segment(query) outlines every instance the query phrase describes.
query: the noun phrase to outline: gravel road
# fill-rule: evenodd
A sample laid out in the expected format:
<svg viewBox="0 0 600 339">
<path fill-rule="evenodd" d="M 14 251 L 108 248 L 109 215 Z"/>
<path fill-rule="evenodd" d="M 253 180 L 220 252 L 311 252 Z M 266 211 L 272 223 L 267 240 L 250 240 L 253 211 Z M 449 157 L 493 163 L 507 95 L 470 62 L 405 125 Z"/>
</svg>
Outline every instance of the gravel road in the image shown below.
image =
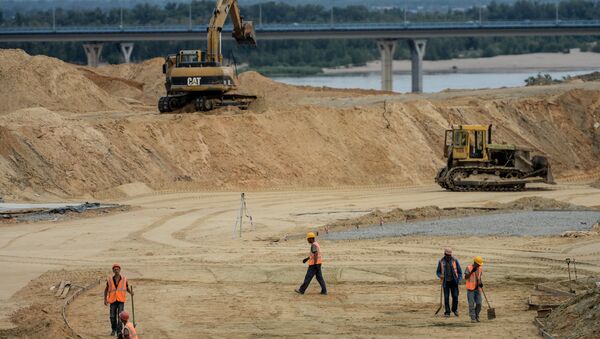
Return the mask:
<svg viewBox="0 0 600 339">
<path fill-rule="evenodd" d="M 560 234 L 565 231 L 580 231 L 589 230 L 596 222 L 600 222 L 600 212 L 592 211 L 527 211 L 465 217 L 448 219 L 401 223 L 395 223 L 371 226 L 356 230 L 336 232 L 324 236 L 324 238 L 332 240 L 365 239 L 411 235 L 451 236 L 456 235 L 482 235 L 543 236 Z"/>
</svg>

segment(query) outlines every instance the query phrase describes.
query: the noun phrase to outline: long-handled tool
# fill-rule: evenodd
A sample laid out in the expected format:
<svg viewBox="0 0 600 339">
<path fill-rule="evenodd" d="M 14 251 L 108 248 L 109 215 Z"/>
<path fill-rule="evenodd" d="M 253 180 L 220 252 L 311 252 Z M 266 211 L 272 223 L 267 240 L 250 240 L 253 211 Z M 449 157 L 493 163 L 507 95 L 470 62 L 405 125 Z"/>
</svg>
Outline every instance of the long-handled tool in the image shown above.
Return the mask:
<svg viewBox="0 0 600 339">
<path fill-rule="evenodd" d="M 483 294 L 485 299 L 488 306 L 487 312 L 487 316 L 488 320 L 491 320 L 496 318 L 495 309 L 493 308 L 491 308 L 491 306 L 483 289 L 482 287 L 481 290 Z"/>
<path fill-rule="evenodd" d="M 440 311 L 441 310 L 443 305 L 442 302 L 443 286 L 443 281 L 442 284 L 440 286 L 440 297 L 439 306 L 435 313 L 436 316 Z"/>
<path fill-rule="evenodd" d="M 131 295 L 132 317 L 132 320 L 134 328 L 136 327 L 135 314 L 134 302 L 134 298 L 133 293 Z M 131 292 L 134 292 L 133 291 L 133 286 L 130 286 Z"/>
<path fill-rule="evenodd" d="M 575 292 L 572 287 L 571 275 L 570 266 L 571 262 L 572 262 L 570 258 L 566 258 L 565 260 L 567 264 L 568 268 L 569 282 L 569 290 L 571 293 L 575 293 Z"/>
</svg>

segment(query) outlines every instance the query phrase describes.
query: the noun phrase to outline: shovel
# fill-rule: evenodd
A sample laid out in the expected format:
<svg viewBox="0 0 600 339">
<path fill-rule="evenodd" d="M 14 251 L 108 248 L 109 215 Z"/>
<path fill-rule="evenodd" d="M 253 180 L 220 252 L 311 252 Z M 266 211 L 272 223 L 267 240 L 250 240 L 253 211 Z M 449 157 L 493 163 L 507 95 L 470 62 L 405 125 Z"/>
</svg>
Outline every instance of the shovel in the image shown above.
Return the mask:
<svg viewBox="0 0 600 339">
<path fill-rule="evenodd" d="M 485 299 L 488 306 L 487 312 L 487 316 L 488 320 L 491 320 L 496 318 L 495 309 L 493 308 L 491 308 L 490 304 L 484 291 L 482 287 L 481 290 L 483 294 Z"/>
<path fill-rule="evenodd" d="M 439 306 L 435 313 L 436 316 L 440 311 L 442 307 L 442 302 L 443 286 L 443 281 L 442 284 L 440 286 L 440 299 Z"/>
<path fill-rule="evenodd" d="M 131 299 L 132 313 L 132 321 L 134 328 L 136 327 L 135 316 L 134 300 L 133 295 L 131 295 Z M 133 286 L 131 286 L 131 290 L 133 293 Z"/>
</svg>

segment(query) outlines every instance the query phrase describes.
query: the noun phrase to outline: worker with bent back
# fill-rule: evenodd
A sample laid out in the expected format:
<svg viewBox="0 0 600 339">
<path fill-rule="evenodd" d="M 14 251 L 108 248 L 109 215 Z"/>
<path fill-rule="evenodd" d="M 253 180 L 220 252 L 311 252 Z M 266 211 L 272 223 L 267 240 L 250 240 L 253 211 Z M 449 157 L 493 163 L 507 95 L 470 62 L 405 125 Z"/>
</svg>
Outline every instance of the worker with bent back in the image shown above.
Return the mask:
<svg viewBox="0 0 600 339">
<path fill-rule="evenodd" d="M 466 268 L 465 275 L 469 312 L 471 318 L 471 322 L 479 322 L 479 316 L 482 305 L 482 292 L 481 288 L 483 287 L 482 279 L 483 269 L 483 260 L 481 256 L 476 256 L 473 263 Z"/>
</svg>

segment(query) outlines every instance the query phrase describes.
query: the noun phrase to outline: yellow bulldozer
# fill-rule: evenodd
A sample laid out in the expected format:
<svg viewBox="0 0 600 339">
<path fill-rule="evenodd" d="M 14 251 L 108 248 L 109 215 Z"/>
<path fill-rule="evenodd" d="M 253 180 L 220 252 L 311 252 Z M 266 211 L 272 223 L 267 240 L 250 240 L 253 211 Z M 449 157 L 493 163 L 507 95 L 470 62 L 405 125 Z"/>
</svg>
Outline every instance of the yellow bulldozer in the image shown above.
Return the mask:
<svg viewBox="0 0 600 339">
<path fill-rule="evenodd" d="M 531 156 L 532 150 L 514 145 L 492 143 L 492 125 L 459 125 L 445 131 L 445 140 L 443 154 L 447 161 L 447 166 L 439 170 L 435 180 L 442 188 L 453 191 L 519 191 L 524 189 L 527 183 L 541 182 L 550 184 L 554 184 L 554 180 L 548 159 L 544 156 L 539 155 Z"/>
<path fill-rule="evenodd" d="M 167 95 L 160 98 L 158 104 L 159 112 L 164 113 L 175 111 L 193 102 L 196 111 L 209 111 L 218 107 L 228 105 L 246 108 L 257 97 L 252 95 L 238 94 L 233 93 L 238 87 L 237 71 L 234 65 L 225 65 L 221 49 L 221 33 L 226 20 L 230 15 L 233 25 L 232 35 L 238 44 L 256 45 L 254 26 L 251 21 L 245 22 L 242 17 L 236 0 L 218 0 L 207 29 L 207 50 L 183 50 L 174 55 L 167 56 L 163 65 L 163 73 L 166 77 L 165 86 Z"/>
</svg>

